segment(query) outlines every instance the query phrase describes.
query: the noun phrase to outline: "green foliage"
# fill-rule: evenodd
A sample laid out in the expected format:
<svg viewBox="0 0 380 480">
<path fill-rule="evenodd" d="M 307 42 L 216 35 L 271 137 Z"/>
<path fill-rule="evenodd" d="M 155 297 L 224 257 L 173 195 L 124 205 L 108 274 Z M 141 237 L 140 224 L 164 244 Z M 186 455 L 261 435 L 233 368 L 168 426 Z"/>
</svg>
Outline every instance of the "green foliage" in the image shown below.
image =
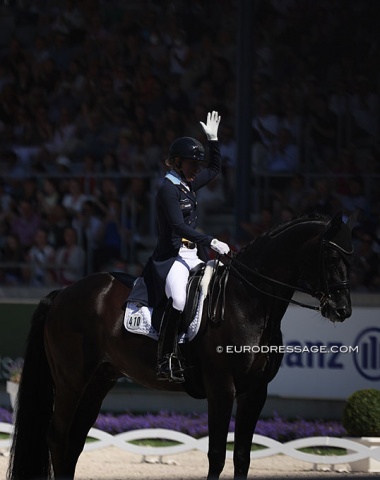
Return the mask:
<svg viewBox="0 0 380 480">
<path fill-rule="evenodd" d="M 342 423 L 349 435 L 361 437 L 373 437 L 380 436 L 380 390 L 374 389 L 364 389 L 353 393 L 348 399 L 344 409 Z"/>
</svg>

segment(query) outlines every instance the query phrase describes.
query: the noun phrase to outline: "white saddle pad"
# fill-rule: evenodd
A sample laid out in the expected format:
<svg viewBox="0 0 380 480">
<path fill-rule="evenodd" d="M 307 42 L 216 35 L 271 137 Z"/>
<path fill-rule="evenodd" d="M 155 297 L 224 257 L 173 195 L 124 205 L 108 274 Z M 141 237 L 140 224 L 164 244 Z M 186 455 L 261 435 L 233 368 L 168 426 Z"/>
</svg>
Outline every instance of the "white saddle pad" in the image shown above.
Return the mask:
<svg viewBox="0 0 380 480">
<path fill-rule="evenodd" d="M 145 335 L 155 340 L 158 340 L 159 334 L 152 325 L 152 308 L 138 305 L 133 302 L 127 302 L 124 318 L 124 326 L 128 332 L 138 334 Z M 209 285 L 212 275 L 214 267 L 214 261 L 209 261 L 206 266 L 204 274 L 200 285 L 201 289 L 198 304 L 194 318 L 188 328 L 187 332 L 179 335 L 178 343 L 185 343 L 194 339 L 199 330 L 202 317 L 204 301 L 207 295 Z"/>
</svg>

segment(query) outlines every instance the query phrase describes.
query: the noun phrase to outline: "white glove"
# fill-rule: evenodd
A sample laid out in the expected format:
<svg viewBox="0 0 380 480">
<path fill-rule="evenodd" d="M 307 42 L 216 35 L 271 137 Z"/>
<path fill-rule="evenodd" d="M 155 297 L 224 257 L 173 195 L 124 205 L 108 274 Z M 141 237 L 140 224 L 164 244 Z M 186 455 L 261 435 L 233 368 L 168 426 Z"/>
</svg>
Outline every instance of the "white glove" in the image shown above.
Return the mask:
<svg viewBox="0 0 380 480">
<path fill-rule="evenodd" d="M 202 122 L 200 122 L 201 125 L 209 141 L 210 140 L 218 140 L 217 134 L 219 125 L 221 118 L 215 110 L 211 113 L 209 112 L 207 116 L 207 121 L 206 125 Z"/>
<path fill-rule="evenodd" d="M 227 244 L 216 239 L 213 239 L 211 242 L 211 248 L 218 253 L 222 255 L 229 253 L 230 249 L 228 245 Z"/>
</svg>

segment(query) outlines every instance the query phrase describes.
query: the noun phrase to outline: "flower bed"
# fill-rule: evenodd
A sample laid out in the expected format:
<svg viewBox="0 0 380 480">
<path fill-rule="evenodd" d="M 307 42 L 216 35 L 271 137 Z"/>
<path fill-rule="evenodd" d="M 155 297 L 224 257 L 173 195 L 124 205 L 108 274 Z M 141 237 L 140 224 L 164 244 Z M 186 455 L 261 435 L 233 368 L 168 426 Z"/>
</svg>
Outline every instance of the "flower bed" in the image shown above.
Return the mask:
<svg viewBox="0 0 380 480">
<path fill-rule="evenodd" d="M 150 413 L 144 414 L 137 414 L 127 413 L 119 415 L 109 414 L 99 414 L 94 427 L 112 434 L 145 428 L 163 428 L 177 431 L 185 433 L 195 438 L 200 438 L 208 435 L 207 414 L 180 414 L 172 412 L 160 412 L 157 414 Z M 259 420 L 256 429 L 256 433 L 283 442 L 295 439 L 316 436 L 320 436 L 341 437 L 346 435 L 346 431 L 339 422 L 333 421 L 309 421 L 301 419 L 287 420 L 276 415 L 271 419 L 267 419 Z M 0 408 L 0 422 L 12 423 L 12 413 L 5 409 Z M 230 425 L 230 431 L 234 430 L 234 419 L 232 419 Z"/>
<path fill-rule="evenodd" d="M 128 413 L 116 416 L 111 414 L 100 414 L 94 426 L 97 428 L 114 434 L 126 431 L 144 428 L 164 428 L 182 432 L 197 438 L 203 437 L 208 435 L 207 414 L 190 414 L 186 415 L 170 412 L 161 412 L 157 414 L 134 414 Z M 340 437 L 346 435 L 346 431 L 339 422 L 333 421 L 308 421 L 300 419 L 292 420 L 287 420 L 275 415 L 273 419 L 259 420 L 256 429 L 256 433 L 282 442 L 300 438 L 315 436 L 321 436 Z M 234 430 L 235 419 L 232 419 L 230 423 L 230 432 Z"/>
</svg>

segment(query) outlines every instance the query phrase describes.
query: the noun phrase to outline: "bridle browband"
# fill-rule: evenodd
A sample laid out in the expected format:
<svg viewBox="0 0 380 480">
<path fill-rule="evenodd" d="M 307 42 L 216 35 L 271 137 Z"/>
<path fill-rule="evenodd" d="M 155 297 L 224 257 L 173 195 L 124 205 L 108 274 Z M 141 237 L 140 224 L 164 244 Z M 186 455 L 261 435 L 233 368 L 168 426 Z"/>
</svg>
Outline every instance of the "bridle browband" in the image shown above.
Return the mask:
<svg viewBox="0 0 380 480">
<path fill-rule="evenodd" d="M 236 275 L 252 288 L 261 293 L 270 297 L 288 302 L 304 308 L 320 311 L 323 305 L 331 296 L 330 292 L 340 290 L 346 290 L 350 288 L 349 282 L 345 281 L 335 284 L 329 285 L 327 281 L 325 260 L 326 254 L 326 247 L 328 246 L 337 251 L 343 254 L 343 260 L 353 254 L 353 248 L 349 252 L 334 242 L 322 238 L 320 242 L 319 255 L 318 272 L 315 292 L 311 287 L 304 288 L 276 280 L 261 273 L 256 269 L 248 266 L 238 260 L 235 254 L 226 255 L 230 260 L 227 268 L 232 270 Z M 320 306 L 311 305 L 291 299 L 284 298 L 264 290 L 248 280 L 233 264 L 236 264 L 248 271 L 256 277 L 272 285 L 285 287 L 295 291 L 308 294 L 319 300 Z"/>
</svg>

